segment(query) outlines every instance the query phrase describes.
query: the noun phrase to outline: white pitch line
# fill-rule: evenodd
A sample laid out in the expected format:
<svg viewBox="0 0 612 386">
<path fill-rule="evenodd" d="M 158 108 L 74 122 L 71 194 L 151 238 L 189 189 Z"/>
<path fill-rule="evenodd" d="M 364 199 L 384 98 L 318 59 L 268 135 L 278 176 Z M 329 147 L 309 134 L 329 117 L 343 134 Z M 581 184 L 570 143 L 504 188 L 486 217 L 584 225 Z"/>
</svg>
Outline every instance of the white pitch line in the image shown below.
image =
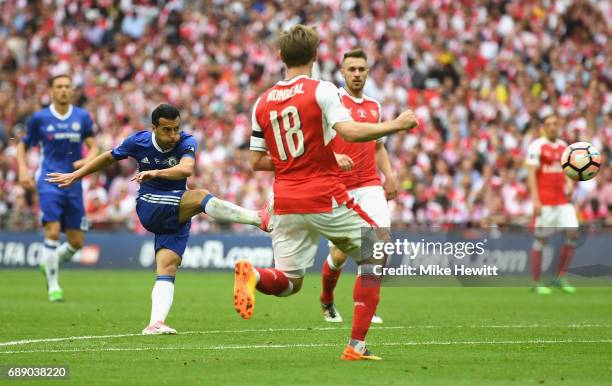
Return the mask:
<svg viewBox="0 0 612 386">
<path fill-rule="evenodd" d="M 39 343 L 57 342 L 73 340 L 103 339 L 106 338 L 118 338 L 123 337 L 138 336 L 142 334 L 115 334 L 113 335 L 107 335 L 85 336 L 76 336 L 53 338 L 31 339 L 3 342 L 0 343 L 0 347 L 3 346 L 12 346 Z"/>
<path fill-rule="evenodd" d="M 224 345 L 195 347 L 173 346 L 159 347 L 111 348 L 60 349 L 54 350 L 26 350 L 0 351 L 0 354 L 48 353 L 92 352 L 114 352 L 123 351 L 127 352 L 142 351 L 163 351 L 186 350 L 208 351 L 213 350 L 265 349 L 302 348 L 341 347 L 344 345 L 327 343 L 316 343 L 314 344 L 280 344 L 258 345 Z M 584 343 L 582 344 L 605 343 L 612 344 L 612 339 L 602 339 L 598 340 L 533 340 L 511 341 L 429 341 L 387 342 L 375 343 L 374 346 L 416 346 L 439 345 L 511 345 L 524 344 L 528 345 L 551 344 Z"/>
<path fill-rule="evenodd" d="M 233 334 L 248 333 L 298 331 L 308 331 L 312 330 L 316 331 L 337 330 L 341 330 L 350 329 L 350 327 L 316 327 L 312 328 L 279 328 L 257 329 L 225 330 L 190 331 L 180 332 L 179 335 L 213 334 Z M 142 334 L 136 333 L 129 333 L 125 334 L 103 335 L 79 336 L 75 336 L 52 338 L 29 339 L 5 342 L 0 342 L 0 347 L 7 346 L 13 346 L 37 343 L 43 343 L 67 341 L 78 340 L 84 340 L 127 337 L 142 336 Z M 411 327 L 395 326 L 386 326 L 384 327 L 373 327 L 369 329 L 400 329 L 409 328 Z"/>
<path fill-rule="evenodd" d="M 590 324 L 572 324 L 564 326 L 558 326 L 531 324 L 529 325 L 457 325 L 453 326 L 437 325 L 407 326 L 372 326 L 369 330 L 387 330 L 410 329 L 465 328 L 473 328 L 484 329 L 488 328 L 501 329 L 540 328 L 610 328 L 610 325 Z M 225 334 L 259 333 L 268 332 L 287 332 L 310 331 L 322 331 L 347 330 L 351 328 L 349 325 L 342 327 L 323 327 L 301 328 L 278 328 L 256 329 L 226 330 L 191 331 L 179 332 L 179 335 Z M 78 340 L 86 340 L 142 336 L 137 333 L 127 333 L 125 334 L 78 336 L 61 337 L 53 338 L 28 339 L 5 342 L 0 342 L 0 347 L 25 345 L 29 344 L 58 342 Z"/>
</svg>

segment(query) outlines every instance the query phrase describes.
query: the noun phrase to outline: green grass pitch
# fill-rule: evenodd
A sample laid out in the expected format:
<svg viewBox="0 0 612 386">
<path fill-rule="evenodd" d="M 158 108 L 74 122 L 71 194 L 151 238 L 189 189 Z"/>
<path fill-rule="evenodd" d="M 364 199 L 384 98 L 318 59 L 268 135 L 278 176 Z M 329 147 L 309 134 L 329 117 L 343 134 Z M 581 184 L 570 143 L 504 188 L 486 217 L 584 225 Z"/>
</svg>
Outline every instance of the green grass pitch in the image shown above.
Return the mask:
<svg viewBox="0 0 612 386">
<path fill-rule="evenodd" d="M 180 272 L 177 278 L 174 305 L 167 322 L 180 333 L 175 336 L 139 336 L 148 321 L 153 272 L 64 270 L 59 274 L 67 302 L 56 304 L 47 303 L 42 276 L 35 270 L 2 270 L 0 283 L 0 366 L 47 365 L 69 365 L 70 378 L 56 383 L 113 385 L 270 384 L 390 385 L 403 384 L 443 385 L 515 385 L 538 384 L 573 385 L 608 384 L 612 383 L 612 288 L 579 288 L 577 295 L 567 295 L 557 291 L 551 296 L 534 296 L 524 288 L 383 288 L 379 313 L 386 323 L 370 331 L 368 338 L 370 348 L 385 359 L 381 362 L 343 362 L 338 359 L 350 333 L 353 276 L 347 273 L 341 278 L 335 300 L 346 322 L 334 325 L 322 322 L 318 301 L 320 277 L 314 274 L 307 276 L 303 290 L 291 298 L 258 297 L 253 320 L 242 321 L 232 308 L 232 273 Z M 40 380 L 23 380 L 19 384 L 39 384 Z"/>
</svg>

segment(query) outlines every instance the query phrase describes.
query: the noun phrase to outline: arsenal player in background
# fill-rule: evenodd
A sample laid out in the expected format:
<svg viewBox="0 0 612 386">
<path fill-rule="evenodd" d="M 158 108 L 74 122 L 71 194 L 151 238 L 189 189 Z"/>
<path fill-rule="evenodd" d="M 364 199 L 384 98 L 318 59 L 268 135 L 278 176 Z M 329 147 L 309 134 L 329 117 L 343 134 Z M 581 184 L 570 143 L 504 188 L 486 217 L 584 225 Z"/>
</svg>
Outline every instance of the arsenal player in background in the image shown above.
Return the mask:
<svg viewBox="0 0 612 386">
<path fill-rule="evenodd" d="M 350 196 L 354 198 L 361 208 L 381 227 L 390 227 L 390 214 L 387 201 L 395 198 L 397 194 L 397 181 L 392 170 L 383 138 L 367 142 L 348 142 L 338 135 L 332 143 L 333 148 L 342 171 L 340 175 Z M 381 122 L 381 107 L 378 101 L 365 95 L 363 91 L 368 75 L 367 54 L 361 49 L 357 48 L 346 52 L 343 56 L 341 72 L 346 84 L 340 91 L 343 105 L 348 108 L 354 121 L 376 123 Z M 322 267 L 322 292 L 320 298 L 324 320 L 328 322 L 342 322 L 342 318 L 334 303 L 334 290 L 348 256 L 330 242 L 330 253 Z M 371 323 L 382 323 L 380 316 L 374 315 Z M 378 170 L 383 174 L 385 182 L 381 182 Z"/>
<path fill-rule="evenodd" d="M 568 283 L 564 275 L 574 253 L 578 234 L 578 222 L 575 210 L 569 199 L 573 186 L 571 180 L 564 175 L 560 162 L 561 156 L 567 145 L 559 136 L 558 118 L 551 109 L 547 109 L 541 116 L 541 136 L 530 144 L 528 151 L 527 165 L 528 171 L 528 184 L 533 203 L 533 216 L 532 225 L 535 229 L 535 238 L 532 248 L 531 256 L 532 260 L 532 272 L 534 283 L 533 291 L 537 294 L 550 294 L 552 290 L 541 282 L 541 269 L 542 251 L 550 235 L 560 228 L 565 230 L 565 238 L 560 254 L 560 258 L 556 278 L 550 283 L 567 293 L 575 293 L 576 289 Z"/>
</svg>

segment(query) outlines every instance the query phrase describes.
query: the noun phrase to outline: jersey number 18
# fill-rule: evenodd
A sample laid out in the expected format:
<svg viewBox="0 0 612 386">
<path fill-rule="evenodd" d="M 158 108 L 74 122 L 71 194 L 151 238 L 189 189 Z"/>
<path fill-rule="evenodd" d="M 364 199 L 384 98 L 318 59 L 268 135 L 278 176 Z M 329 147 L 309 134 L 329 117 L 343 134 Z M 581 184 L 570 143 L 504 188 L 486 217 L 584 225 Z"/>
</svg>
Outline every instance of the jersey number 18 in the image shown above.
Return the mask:
<svg viewBox="0 0 612 386">
<path fill-rule="evenodd" d="M 289 152 L 293 158 L 301 156 L 304 152 L 304 135 L 301 129 L 301 122 L 297 108 L 294 106 L 289 106 L 281 111 L 282 124 L 285 132 L 285 138 Z M 270 118 L 279 155 L 282 160 L 287 160 L 287 156 L 282 139 L 282 131 L 281 129 L 277 111 L 270 111 Z"/>
</svg>

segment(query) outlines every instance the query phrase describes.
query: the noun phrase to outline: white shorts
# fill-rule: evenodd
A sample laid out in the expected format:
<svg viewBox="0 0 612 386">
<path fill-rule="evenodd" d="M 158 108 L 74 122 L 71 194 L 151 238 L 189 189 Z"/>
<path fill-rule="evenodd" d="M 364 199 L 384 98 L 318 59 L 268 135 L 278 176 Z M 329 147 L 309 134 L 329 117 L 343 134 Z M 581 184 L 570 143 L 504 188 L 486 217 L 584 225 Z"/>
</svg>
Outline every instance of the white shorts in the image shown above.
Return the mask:
<svg viewBox="0 0 612 386">
<path fill-rule="evenodd" d="M 357 203 L 376 223 L 378 227 L 386 228 L 390 227 L 390 213 L 384 190 L 381 186 L 368 186 L 348 191 L 348 194 L 353 197 Z"/>
<path fill-rule="evenodd" d="M 569 203 L 568 204 L 556 205 L 543 205 L 542 210 L 540 215 L 535 217 L 533 221 L 533 225 L 535 228 L 535 235 L 541 237 L 546 237 L 551 235 L 560 228 L 578 228 L 579 225 L 576 213 L 573 205 Z"/>
<path fill-rule="evenodd" d="M 355 199 L 358 204 L 369 217 L 373 219 L 377 226 L 383 228 L 390 228 L 390 212 L 384 191 L 381 186 L 368 186 L 366 187 L 359 188 L 348 191 L 348 194 Z M 328 245 L 331 247 L 335 244 L 329 241 Z"/>
<path fill-rule="evenodd" d="M 332 212 L 308 214 L 289 214 L 275 215 L 273 220 L 275 229 L 271 232 L 275 267 L 284 272 L 290 277 L 300 277 L 304 275 L 306 269 L 313 265 L 319 243 L 320 235 L 331 241 L 343 252 L 357 261 L 361 261 L 361 250 L 362 228 L 371 228 L 364 213 L 360 214 L 360 206 L 349 203 L 333 208 Z"/>
</svg>

